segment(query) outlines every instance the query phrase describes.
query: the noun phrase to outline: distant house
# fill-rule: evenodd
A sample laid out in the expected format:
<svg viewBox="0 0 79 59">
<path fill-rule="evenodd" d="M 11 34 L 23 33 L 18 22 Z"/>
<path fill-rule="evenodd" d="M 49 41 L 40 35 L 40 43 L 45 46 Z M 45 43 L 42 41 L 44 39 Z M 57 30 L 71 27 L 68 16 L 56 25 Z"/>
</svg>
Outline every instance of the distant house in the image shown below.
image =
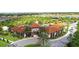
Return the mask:
<svg viewBox="0 0 79 59">
<path fill-rule="evenodd" d="M 47 27 L 46 30 L 48 34 L 48 37 L 51 38 L 55 36 L 55 34 L 56 36 L 59 31 L 60 31 L 60 27 L 57 25 L 51 25 Z"/>
<path fill-rule="evenodd" d="M 72 18 L 72 16 L 65 16 L 68 18 Z"/>
<path fill-rule="evenodd" d="M 31 32 L 32 36 L 33 36 L 37 34 L 40 29 L 40 25 L 36 23 L 32 23 L 34 24 L 31 24 L 31 30 L 32 34 Z"/>
<path fill-rule="evenodd" d="M 26 27 L 23 25 L 19 25 L 15 26 L 11 28 L 11 32 L 15 33 L 13 34 L 16 35 L 17 34 L 22 36 L 25 37 L 26 37 L 25 31 Z"/>
<path fill-rule="evenodd" d="M 16 26 L 11 28 L 11 32 L 23 33 L 25 30 L 25 26 L 23 25 L 18 25 Z"/>
<path fill-rule="evenodd" d="M 51 38 L 58 35 L 60 33 L 62 33 L 63 29 L 65 26 L 65 24 L 63 22 L 59 21 L 54 24 L 50 25 L 46 28 L 47 34 L 48 32 L 48 37 Z"/>
<path fill-rule="evenodd" d="M 55 19 L 59 19 L 59 17 L 55 16 L 51 18 Z"/>
<path fill-rule="evenodd" d="M 2 29 L 4 31 L 8 31 L 9 29 L 9 27 L 7 26 L 3 26 Z"/>
<path fill-rule="evenodd" d="M 40 26 L 39 24 L 35 23 L 34 22 L 31 26 L 31 31 L 33 32 L 37 32 L 39 30 Z"/>
</svg>

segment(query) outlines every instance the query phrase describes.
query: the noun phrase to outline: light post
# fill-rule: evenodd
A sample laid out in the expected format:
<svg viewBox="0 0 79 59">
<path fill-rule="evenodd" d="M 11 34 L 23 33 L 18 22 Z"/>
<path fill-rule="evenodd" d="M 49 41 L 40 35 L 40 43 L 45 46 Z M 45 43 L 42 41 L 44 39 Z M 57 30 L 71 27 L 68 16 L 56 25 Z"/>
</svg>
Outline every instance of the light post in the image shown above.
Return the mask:
<svg viewBox="0 0 79 59">
<path fill-rule="evenodd" d="M 73 36 L 73 27 L 70 27 L 72 28 L 68 31 L 70 31 L 69 38 L 70 40 Z"/>
</svg>

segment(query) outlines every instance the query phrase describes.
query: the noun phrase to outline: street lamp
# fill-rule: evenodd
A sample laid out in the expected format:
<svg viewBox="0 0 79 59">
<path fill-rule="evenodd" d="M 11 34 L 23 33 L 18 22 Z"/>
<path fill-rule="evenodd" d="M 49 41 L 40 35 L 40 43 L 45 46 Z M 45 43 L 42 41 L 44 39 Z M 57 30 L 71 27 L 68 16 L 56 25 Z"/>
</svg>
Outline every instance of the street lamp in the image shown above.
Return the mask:
<svg viewBox="0 0 79 59">
<path fill-rule="evenodd" d="M 71 39 L 73 35 L 73 27 L 71 27 L 70 31 L 69 29 L 70 33 L 68 39 Z"/>
<path fill-rule="evenodd" d="M 73 33 L 73 27 L 71 27 L 70 32 L 71 36 Z"/>
</svg>

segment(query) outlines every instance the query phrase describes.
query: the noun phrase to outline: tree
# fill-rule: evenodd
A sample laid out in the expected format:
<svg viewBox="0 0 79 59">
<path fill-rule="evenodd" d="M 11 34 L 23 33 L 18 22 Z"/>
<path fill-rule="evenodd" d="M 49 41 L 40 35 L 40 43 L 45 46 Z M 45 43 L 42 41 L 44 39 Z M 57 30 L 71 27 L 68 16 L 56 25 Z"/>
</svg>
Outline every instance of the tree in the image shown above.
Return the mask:
<svg viewBox="0 0 79 59">
<path fill-rule="evenodd" d="M 71 37 L 71 43 L 70 41 L 69 46 L 74 47 L 79 47 L 79 31 L 77 31 L 74 35 L 72 39 Z"/>
<path fill-rule="evenodd" d="M 39 36 L 39 40 L 40 42 L 38 43 L 42 44 L 40 45 L 44 47 L 48 46 L 47 42 L 48 44 L 48 36 L 45 32 L 41 32 L 37 35 Z"/>
<path fill-rule="evenodd" d="M 71 36 L 70 43 L 68 45 L 68 46 L 73 47 L 79 47 L 79 22 L 77 26 L 77 30 L 74 34 L 72 38 Z"/>
</svg>

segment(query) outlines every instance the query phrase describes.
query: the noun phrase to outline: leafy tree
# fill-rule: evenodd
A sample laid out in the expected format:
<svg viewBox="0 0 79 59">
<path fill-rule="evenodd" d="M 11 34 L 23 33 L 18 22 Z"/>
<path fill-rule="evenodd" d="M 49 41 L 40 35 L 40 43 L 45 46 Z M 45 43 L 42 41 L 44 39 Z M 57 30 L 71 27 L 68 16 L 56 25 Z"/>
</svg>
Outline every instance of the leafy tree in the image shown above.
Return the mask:
<svg viewBox="0 0 79 59">
<path fill-rule="evenodd" d="M 77 31 L 76 31 L 71 39 L 69 44 L 68 45 L 68 46 L 73 47 L 79 47 L 79 22 L 77 26 Z"/>
</svg>

